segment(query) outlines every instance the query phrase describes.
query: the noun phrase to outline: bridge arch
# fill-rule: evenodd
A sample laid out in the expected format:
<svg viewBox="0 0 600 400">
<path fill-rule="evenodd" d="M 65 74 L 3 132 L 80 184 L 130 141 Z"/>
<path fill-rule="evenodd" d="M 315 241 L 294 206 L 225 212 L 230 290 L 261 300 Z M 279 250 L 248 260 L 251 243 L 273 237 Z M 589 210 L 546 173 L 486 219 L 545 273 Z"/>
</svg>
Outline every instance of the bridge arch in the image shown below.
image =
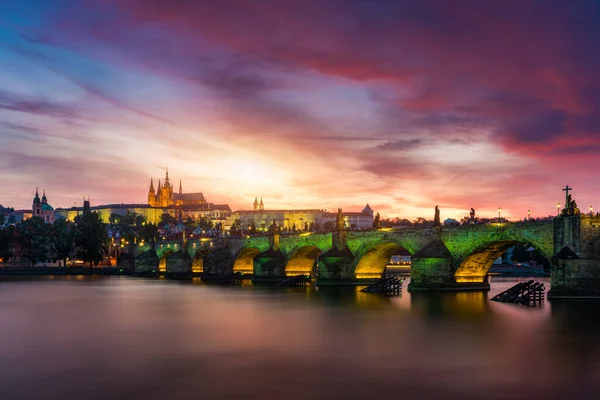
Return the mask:
<svg viewBox="0 0 600 400">
<path fill-rule="evenodd" d="M 200 273 L 204 272 L 204 257 L 208 255 L 210 252 L 210 250 L 205 248 L 201 248 L 196 251 L 192 260 L 192 273 Z"/>
<path fill-rule="evenodd" d="M 259 249 L 254 247 L 245 247 L 240 250 L 236 256 L 234 260 L 233 267 L 233 272 L 239 272 L 245 274 L 253 274 L 254 270 L 254 258 L 262 252 Z"/>
<path fill-rule="evenodd" d="M 167 258 L 176 252 L 172 249 L 170 248 L 166 248 L 162 253 L 159 263 L 159 272 L 164 273 L 166 273 L 167 263 Z"/>
<path fill-rule="evenodd" d="M 502 256 L 508 249 L 518 244 L 532 245 L 525 240 L 513 239 L 507 239 L 505 240 L 497 240 L 488 242 L 478 247 L 462 260 L 456 270 L 454 276 L 455 281 L 459 283 L 472 282 L 484 282 L 488 272 L 495 260 Z M 542 248 L 538 248 L 549 262 L 550 257 Z"/>
<path fill-rule="evenodd" d="M 316 278 L 316 267 L 317 259 L 323 252 L 320 248 L 314 245 L 305 245 L 294 250 L 291 254 L 285 266 L 285 276 L 309 275 L 312 278 Z"/>
<path fill-rule="evenodd" d="M 384 275 L 387 264 L 392 256 L 409 250 L 397 243 L 392 242 L 388 243 L 384 243 L 376 244 L 364 250 L 359 256 L 355 271 L 355 277 L 358 279 L 379 279 Z"/>
</svg>

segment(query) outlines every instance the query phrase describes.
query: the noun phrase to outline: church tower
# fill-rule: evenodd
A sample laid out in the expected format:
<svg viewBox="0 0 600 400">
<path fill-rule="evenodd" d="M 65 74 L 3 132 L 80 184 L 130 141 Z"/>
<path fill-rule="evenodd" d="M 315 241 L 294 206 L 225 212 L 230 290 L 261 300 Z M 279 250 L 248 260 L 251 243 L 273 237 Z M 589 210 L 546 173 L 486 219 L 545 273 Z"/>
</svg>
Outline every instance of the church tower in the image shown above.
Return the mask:
<svg viewBox="0 0 600 400">
<path fill-rule="evenodd" d="M 155 190 L 153 184 L 153 180 L 151 177 L 151 182 L 148 195 L 148 204 L 153 207 L 154 207 L 157 205 L 156 196 Z"/>
<path fill-rule="evenodd" d="M 162 196 L 162 192 L 163 188 L 162 187 L 160 178 L 159 178 L 156 195 L 156 207 L 160 207 L 161 206 Z"/>
<path fill-rule="evenodd" d="M 175 205 L 173 187 L 170 183 L 168 173 L 168 168 L 166 171 L 165 183 L 164 181 L 163 187 L 161 191 L 160 206 L 162 207 L 166 207 L 170 206 Z"/>
<path fill-rule="evenodd" d="M 33 216 L 36 216 L 41 217 L 42 209 L 41 202 L 38 191 L 38 188 L 36 188 L 36 191 L 32 206 L 32 212 Z"/>
<path fill-rule="evenodd" d="M 255 211 L 258 210 L 259 205 L 257 197 L 255 197 L 255 202 L 254 200 L 253 208 Z"/>
<path fill-rule="evenodd" d="M 259 210 L 262 210 L 260 211 L 264 210 L 264 206 L 263 199 L 261 198 L 259 208 Z"/>
<path fill-rule="evenodd" d="M 178 196 L 175 203 L 176 206 L 181 206 L 183 203 L 183 197 L 182 186 L 182 182 L 180 178 L 180 180 Z"/>
</svg>

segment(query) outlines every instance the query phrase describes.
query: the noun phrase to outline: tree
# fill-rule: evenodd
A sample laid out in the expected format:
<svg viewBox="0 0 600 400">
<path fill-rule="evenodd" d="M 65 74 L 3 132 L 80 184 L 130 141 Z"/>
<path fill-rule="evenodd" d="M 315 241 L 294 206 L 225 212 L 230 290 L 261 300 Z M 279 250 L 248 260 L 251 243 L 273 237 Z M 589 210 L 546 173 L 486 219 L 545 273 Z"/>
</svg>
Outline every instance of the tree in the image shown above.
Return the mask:
<svg viewBox="0 0 600 400">
<path fill-rule="evenodd" d="M 87 212 L 76 218 L 77 232 L 76 237 L 77 253 L 79 258 L 85 262 L 89 262 L 91 267 L 99 264 L 108 250 L 108 237 L 106 229 L 106 225 L 102 221 L 99 214 L 95 212 Z"/>
<path fill-rule="evenodd" d="M 12 246 L 14 230 L 13 226 L 4 227 L 0 225 L 0 258 L 3 262 L 7 262 L 7 261 L 12 255 Z"/>
<path fill-rule="evenodd" d="M 377 213 L 374 219 L 373 224 L 373 228 L 377 229 L 381 227 L 381 224 L 380 215 L 381 214 Z"/>
<path fill-rule="evenodd" d="M 213 222 L 210 219 L 205 217 L 201 217 L 199 221 L 198 226 L 205 231 L 211 230 L 213 226 Z"/>
<path fill-rule="evenodd" d="M 163 213 L 161 216 L 159 224 L 161 226 L 171 225 L 175 225 L 177 223 L 176 218 L 167 213 Z"/>
<path fill-rule="evenodd" d="M 304 231 L 308 231 L 309 227 L 308 222 L 305 222 L 304 225 Z"/>
<path fill-rule="evenodd" d="M 324 223 L 324 230 L 327 231 L 332 231 L 334 229 L 335 225 L 333 221 L 328 221 Z"/>
<path fill-rule="evenodd" d="M 140 239 L 141 239 L 148 242 L 155 242 L 157 237 L 158 231 L 158 227 L 152 223 L 148 223 L 142 227 L 139 233 Z"/>
<path fill-rule="evenodd" d="M 196 224 L 194 220 L 193 220 L 189 215 L 185 222 L 185 228 L 188 230 L 193 230 L 196 226 Z"/>
<path fill-rule="evenodd" d="M 74 248 L 76 229 L 73 223 L 61 218 L 54 221 L 52 228 L 52 242 L 55 252 L 56 258 L 63 261 L 63 265 L 67 267 L 67 259 L 71 254 Z"/>
<path fill-rule="evenodd" d="M 313 222 L 311 222 L 309 228 L 310 231 L 313 232 L 315 231 L 315 223 Z"/>
<path fill-rule="evenodd" d="M 23 241 L 23 251 L 33 267 L 37 261 L 44 261 L 47 259 L 51 249 L 51 226 L 45 223 L 45 221 L 41 218 L 35 216 L 21 222 L 19 228 Z"/>
<path fill-rule="evenodd" d="M 112 212 L 109 218 L 109 223 L 112 225 L 121 224 L 122 216 L 118 214 Z"/>
</svg>

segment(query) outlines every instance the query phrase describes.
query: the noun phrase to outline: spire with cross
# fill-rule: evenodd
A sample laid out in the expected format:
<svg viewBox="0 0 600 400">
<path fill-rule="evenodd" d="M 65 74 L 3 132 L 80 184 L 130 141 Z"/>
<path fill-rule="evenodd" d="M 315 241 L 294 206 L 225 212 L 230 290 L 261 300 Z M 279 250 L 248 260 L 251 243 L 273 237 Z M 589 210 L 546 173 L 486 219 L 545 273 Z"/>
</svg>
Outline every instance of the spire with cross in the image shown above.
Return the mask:
<svg viewBox="0 0 600 400">
<path fill-rule="evenodd" d="M 562 190 L 566 192 L 565 209 L 568 209 L 570 206 L 569 195 L 569 191 L 574 190 L 567 185 L 566 186 L 566 187 L 562 189 Z"/>
</svg>

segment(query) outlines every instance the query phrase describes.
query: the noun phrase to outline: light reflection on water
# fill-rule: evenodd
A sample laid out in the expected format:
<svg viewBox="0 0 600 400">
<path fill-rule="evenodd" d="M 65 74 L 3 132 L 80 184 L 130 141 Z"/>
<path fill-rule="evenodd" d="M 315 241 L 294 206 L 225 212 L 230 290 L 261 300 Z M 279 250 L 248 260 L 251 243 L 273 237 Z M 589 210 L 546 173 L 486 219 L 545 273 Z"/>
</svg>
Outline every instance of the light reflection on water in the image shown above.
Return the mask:
<svg viewBox="0 0 600 400">
<path fill-rule="evenodd" d="M 411 398 L 596 398 L 600 384 L 596 378 L 600 369 L 600 304 L 587 302 L 549 303 L 533 308 L 492 302 L 487 299 L 515 284 L 517 279 L 493 279 L 490 293 L 406 293 L 406 285 L 401 297 L 389 298 L 360 292 L 356 287 L 313 287 L 276 290 L 256 287 L 219 287 L 196 282 L 110 278 L 58 278 L 0 282 L 0 399 L 122 399 L 229 398 L 233 397 L 302 399 L 323 398 L 370 398 L 384 396 Z"/>
</svg>

